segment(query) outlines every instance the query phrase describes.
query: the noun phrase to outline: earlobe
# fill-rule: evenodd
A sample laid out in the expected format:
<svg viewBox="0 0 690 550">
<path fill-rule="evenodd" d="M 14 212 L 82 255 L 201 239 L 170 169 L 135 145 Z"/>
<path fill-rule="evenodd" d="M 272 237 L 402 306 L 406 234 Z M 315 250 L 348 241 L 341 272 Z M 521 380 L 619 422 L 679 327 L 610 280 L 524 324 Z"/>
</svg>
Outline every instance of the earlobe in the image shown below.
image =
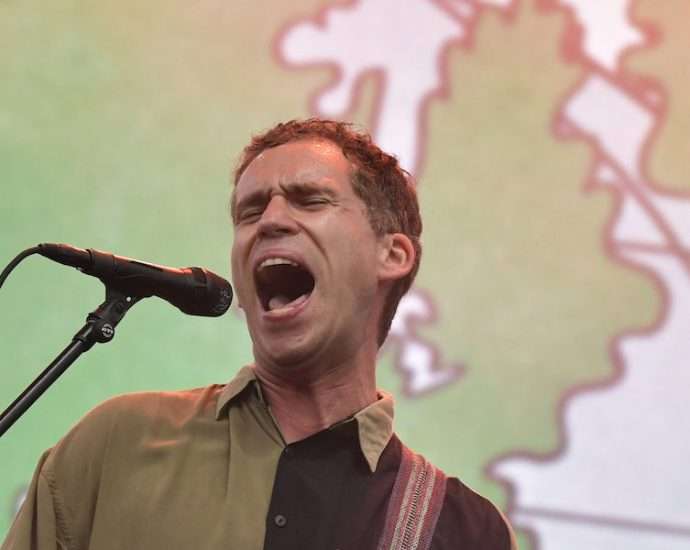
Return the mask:
<svg viewBox="0 0 690 550">
<path fill-rule="evenodd" d="M 383 281 L 392 281 L 400 279 L 406 276 L 413 268 L 415 260 L 415 250 L 412 241 L 407 235 L 400 233 L 392 233 L 384 236 L 380 259 L 379 270 L 379 279 Z"/>
</svg>

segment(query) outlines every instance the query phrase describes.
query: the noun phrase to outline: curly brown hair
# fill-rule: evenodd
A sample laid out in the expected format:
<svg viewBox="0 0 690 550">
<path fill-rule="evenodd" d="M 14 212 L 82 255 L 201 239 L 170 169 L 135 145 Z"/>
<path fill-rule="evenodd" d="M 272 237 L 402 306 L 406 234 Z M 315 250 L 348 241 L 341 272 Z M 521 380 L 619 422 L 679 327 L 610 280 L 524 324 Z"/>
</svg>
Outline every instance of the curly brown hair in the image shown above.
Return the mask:
<svg viewBox="0 0 690 550">
<path fill-rule="evenodd" d="M 378 346 L 382 345 L 387 336 L 400 299 L 409 289 L 417 273 L 421 258 L 421 242 L 422 224 L 416 192 L 410 174 L 401 168 L 396 158 L 382 151 L 372 140 L 369 134 L 355 130 L 351 123 L 315 118 L 303 120 L 291 120 L 277 125 L 264 133 L 253 137 L 251 143 L 245 147 L 234 172 L 234 185 L 236 186 L 242 174 L 253 160 L 265 150 L 290 142 L 313 138 L 329 140 L 339 146 L 345 157 L 353 163 L 352 185 L 355 193 L 366 205 L 369 222 L 376 234 L 403 233 L 412 241 L 415 253 L 413 269 L 403 278 L 395 282 L 386 298 L 379 325 Z M 231 201 L 231 213 L 235 221 L 235 201 L 234 192 Z"/>
</svg>

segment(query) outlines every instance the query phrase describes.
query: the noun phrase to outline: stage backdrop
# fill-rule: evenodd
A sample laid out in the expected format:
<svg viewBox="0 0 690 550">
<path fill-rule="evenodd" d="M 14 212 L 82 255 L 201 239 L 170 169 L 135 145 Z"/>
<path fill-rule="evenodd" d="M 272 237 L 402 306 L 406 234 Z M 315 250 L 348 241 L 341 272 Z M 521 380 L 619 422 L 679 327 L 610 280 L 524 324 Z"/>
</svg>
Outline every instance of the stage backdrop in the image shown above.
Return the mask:
<svg viewBox="0 0 690 550">
<path fill-rule="evenodd" d="M 690 58 L 690 4 L 685 0 L 471 0 L 231 1 L 227 0 L 98 2 L 2 0 L 0 6 L 0 257 L 3 265 L 21 250 L 40 242 L 65 242 L 176 266 L 203 265 L 227 275 L 232 232 L 227 212 L 230 170 L 249 136 L 283 119 L 319 114 L 358 121 L 415 175 L 425 221 L 423 263 L 416 285 L 402 303 L 391 335 L 379 358 L 379 384 L 397 397 L 396 426 L 403 440 L 492 500 L 511 517 L 524 550 L 690 549 L 690 451 L 688 393 L 690 385 Z M 0 534 L 6 531 L 40 454 L 95 404 L 122 392 L 193 387 L 227 380 L 252 357 L 246 329 L 236 308 L 221 319 L 191 318 L 155 298 L 139 303 L 119 327 L 114 341 L 85 355 L 0 442 Z M 15 271 L 0 292 L 1 406 L 9 403 L 60 350 L 104 296 L 100 282 L 34 256 Z"/>
</svg>

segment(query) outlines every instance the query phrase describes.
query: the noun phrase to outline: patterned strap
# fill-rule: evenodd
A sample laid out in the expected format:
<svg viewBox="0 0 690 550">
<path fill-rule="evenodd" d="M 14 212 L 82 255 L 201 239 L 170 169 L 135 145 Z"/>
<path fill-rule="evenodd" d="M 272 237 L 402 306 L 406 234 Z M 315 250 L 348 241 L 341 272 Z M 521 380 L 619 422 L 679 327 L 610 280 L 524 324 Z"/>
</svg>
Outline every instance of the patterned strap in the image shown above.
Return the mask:
<svg viewBox="0 0 690 550">
<path fill-rule="evenodd" d="M 422 457 L 403 445 L 401 462 L 388 506 L 385 526 L 377 550 L 425 550 L 429 549 L 438 518 L 444 501 L 446 485 L 446 475 Z"/>
</svg>

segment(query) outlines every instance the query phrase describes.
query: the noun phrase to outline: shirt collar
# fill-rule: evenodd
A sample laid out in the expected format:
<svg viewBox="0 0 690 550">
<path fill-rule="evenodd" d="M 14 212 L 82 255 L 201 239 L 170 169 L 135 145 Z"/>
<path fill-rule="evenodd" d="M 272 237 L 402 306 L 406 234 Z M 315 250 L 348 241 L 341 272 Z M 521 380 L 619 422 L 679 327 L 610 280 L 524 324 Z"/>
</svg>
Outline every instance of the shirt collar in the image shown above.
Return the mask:
<svg viewBox="0 0 690 550">
<path fill-rule="evenodd" d="M 256 381 L 256 379 L 253 368 L 250 366 L 245 366 L 239 370 L 233 379 L 226 384 L 219 396 L 216 407 L 216 419 L 219 419 L 231 401 L 241 393 L 247 386 Z"/>
<path fill-rule="evenodd" d="M 376 470 L 378 462 L 383 451 L 387 445 L 393 434 L 394 402 L 392 395 L 378 389 L 378 400 L 353 415 L 358 424 L 358 430 L 360 447 L 372 473 Z"/>
<path fill-rule="evenodd" d="M 378 400 L 356 413 L 353 417 L 358 423 L 358 437 L 361 451 L 370 468 L 371 472 L 375 471 L 381 455 L 393 434 L 394 401 L 392 396 L 378 389 Z M 216 420 L 220 418 L 234 399 L 250 385 L 256 388 L 256 397 L 264 403 L 260 385 L 251 366 L 244 366 L 236 375 L 223 389 L 219 396 L 216 407 Z"/>
</svg>

